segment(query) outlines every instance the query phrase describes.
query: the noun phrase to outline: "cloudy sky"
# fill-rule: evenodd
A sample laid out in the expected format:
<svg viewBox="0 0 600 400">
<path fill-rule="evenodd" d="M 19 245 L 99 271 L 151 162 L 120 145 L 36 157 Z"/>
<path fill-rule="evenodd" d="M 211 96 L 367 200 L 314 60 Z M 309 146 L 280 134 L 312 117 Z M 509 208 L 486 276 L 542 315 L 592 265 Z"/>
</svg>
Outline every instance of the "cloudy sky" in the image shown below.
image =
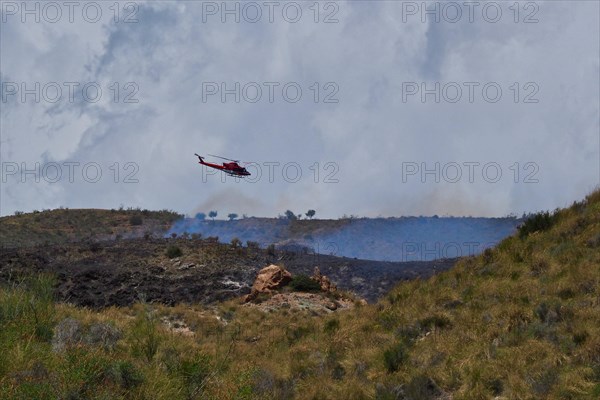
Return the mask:
<svg viewBox="0 0 600 400">
<path fill-rule="evenodd" d="M 136 207 L 174 210 L 188 214 L 209 210 L 270 217 L 291 209 L 298 213 L 315 208 L 319 217 L 359 216 L 442 215 L 496 216 L 566 206 L 597 187 L 600 177 L 599 75 L 599 3 L 595 1 L 481 2 L 468 6 L 461 2 L 340 1 L 254 2 L 151 1 L 145 2 L 56 2 L 7 2 L 2 2 L 0 75 L 2 81 L 0 154 L 2 166 L 0 214 L 59 207 L 82 208 Z M 254 175 L 245 182 L 202 169 L 193 154 L 217 154 L 241 160 Z"/>
</svg>

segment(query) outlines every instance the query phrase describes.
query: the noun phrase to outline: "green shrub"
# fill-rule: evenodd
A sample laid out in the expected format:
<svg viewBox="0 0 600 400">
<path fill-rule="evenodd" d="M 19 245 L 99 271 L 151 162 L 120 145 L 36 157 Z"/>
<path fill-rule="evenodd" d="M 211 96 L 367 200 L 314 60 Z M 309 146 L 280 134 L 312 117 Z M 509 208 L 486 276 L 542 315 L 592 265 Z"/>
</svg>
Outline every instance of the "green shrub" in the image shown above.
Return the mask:
<svg viewBox="0 0 600 400">
<path fill-rule="evenodd" d="M 519 237 L 522 239 L 526 237 L 530 234 L 535 232 L 548 230 L 553 226 L 557 219 L 557 213 L 552 214 L 547 211 L 536 213 L 528 215 L 525 220 L 518 228 L 519 232 Z"/>
<path fill-rule="evenodd" d="M 419 323 L 422 330 L 432 329 L 436 328 L 439 329 L 448 328 L 452 326 L 451 321 L 445 316 L 436 314 L 423 319 Z"/>
<path fill-rule="evenodd" d="M 311 327 L 303 326 L 292 327 L 286 330 L 286 336 L 289 344 L 292 345 L 296 343 L 313 332 Z"/>
<path fill-rule="evenodd" d="M 297 291 L 306 292 L 319 292 L 321 289 L 320 284 L 308 276 L 303 274 L 300 274 L 293 277 L 289 285 L 293 289 Z"/>
<path fill-rule="evenodd" d="M 180 376 L 183 378 L 184 386 L 189 398 L 195 398 L 202 390 L 205 385 L 207 379 L 210 375 L 212 370 L 209 358 L 205 355 L 201 354 L 197 354 L 192 357 L 193 358 L 181 360 L 178 370 Z"/>
<path fill-rule="evenodd" d="M 413 325 L 401 325 L 396 329 L 395 333 L 398 338 L 404 343 L 408 345 L 415 341 L 421 334 L 421 330 L 419 326 Z"/>
<path fill-rule="evenodd" d="M 443 394 L 443 392 L 433 379 L 423 374 L 419 374 L 413 378 L 406 384 L 404 389 L 406 398 L 413 399 L 436 399 L 440 398 Z"/>
<path fill-rule="evenodd" d="M 118 361 L 105 370 L 105 375 L 107 379 L 127 390 L 133 389 L 143 383 L 144 377 L 141 371 L 128 361 Z"/>
<path fill-rule="evenodd" d="M 324 326 L 324 332 L 328 334 L 332 334 L 336 332 L 340 327 L 340 323 L 338 319 L 334 318 L 327 321 Z"/>
<path fill-rule="evenodd" d="M 132 343 L 133 341 L 132 349 L 135 355 L 143 355 L 148 362 L 152 361 L 156 353 L 163 338 L 158 329 L 158 321 L 155 311 L 146 306 L 143 311 L 139 313 L 130 332 Z"/>
<path fill-rule="evenodd" d="M 182 250 L 177 246 L 173 245 L 172 245 L 168 247 L 166 253 L 167 257 L 171 259 L 182 256 L 183 254 Z"/>
<path fill-rule="evenodd" d="M 383 355 L 384 363 L 386 370 L 390 373 L 396 372 L 408 358 L 407 349 L 403 343 L 396 343 L 385 351 Z"/>
</svg>

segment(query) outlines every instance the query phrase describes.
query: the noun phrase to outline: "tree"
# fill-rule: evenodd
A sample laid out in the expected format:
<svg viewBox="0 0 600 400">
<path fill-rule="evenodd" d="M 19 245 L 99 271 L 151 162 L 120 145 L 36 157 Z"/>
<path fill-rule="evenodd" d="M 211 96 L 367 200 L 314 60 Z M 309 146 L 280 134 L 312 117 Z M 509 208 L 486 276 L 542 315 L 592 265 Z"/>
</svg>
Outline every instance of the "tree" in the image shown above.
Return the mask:
<svg viewBox="0 0 600 400">
<path fill-rule="evenodd" d="M 206 214 L 202 212 L 200 212 L 196 214 L 195 218 L 201 221 L 205 220 L 206 216 Z"/>
<path fill-rule="evenodd" d="M 285 213 L 285 215 L 289 220 L 293 220 L 297 219 L 296 215 L 291 210 L 287 210 Z"/>
<path fill-rule="evenodd" d="M 311 209 L 310 210 L 309 209 L 305 215 L 309 218 L 312 219 L 316 213 L 316 211 L 312 209 Z"/>
<path fill-rule="evenodd" d="M 214 219 L 217 215 L 217 211 L 210 211 L 208 215 L 214 222 Z"/>
<path fill-rule="evenodd" d="M 228 214 L 228 217 L 230 221 L 232 221 L 239 217 L 238 216 L 236 213 L 232 213 Z"/>
</svg>

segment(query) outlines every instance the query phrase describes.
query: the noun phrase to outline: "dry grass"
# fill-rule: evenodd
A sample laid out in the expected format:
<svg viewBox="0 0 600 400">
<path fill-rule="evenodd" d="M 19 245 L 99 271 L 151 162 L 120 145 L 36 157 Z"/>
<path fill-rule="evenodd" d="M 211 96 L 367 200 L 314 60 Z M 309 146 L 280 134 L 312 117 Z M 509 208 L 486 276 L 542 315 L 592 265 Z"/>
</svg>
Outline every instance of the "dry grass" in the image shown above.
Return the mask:
<svg viewBox="0 0 600 400">
<path fill-rule="evenodd" d="M 481 256 L 463 259 L 455 268 L 424 281 L 406 282 L 396 287 L 382 302 L 327 316 L 314 316 L 307 312 L 284 310 L 268 313 L 230 301 L 211 307 L 137 304 L 129 308 L 110 308 L 97 313 L 63 304 L 54 304 L 45 297 L 45 284 L 4 288 L 0 294 L 0 388 L 0 398 L 163 398 L 268 399 L 291 398 L 323 399 L 452 398 L 456 399 L 503 398 L 594 399 L 600 397 L 600 196 L 598 190 L 581 203 L 557 212 L 553 225 L 544 230 L 509 238 Z M 46 330 L 70 316 L 87 328 L 95 323 L 111 324 L 123 332 L 114 349 L 108 350 L 81 343 L 62 353 L 54 353 Z M 179 322 L 194 332 L 193 336 L 174 333 L 161 322 L 162 317 Z M 34 317 L 41 310 L 46 310 L 42 319 Z"/>
</svg>

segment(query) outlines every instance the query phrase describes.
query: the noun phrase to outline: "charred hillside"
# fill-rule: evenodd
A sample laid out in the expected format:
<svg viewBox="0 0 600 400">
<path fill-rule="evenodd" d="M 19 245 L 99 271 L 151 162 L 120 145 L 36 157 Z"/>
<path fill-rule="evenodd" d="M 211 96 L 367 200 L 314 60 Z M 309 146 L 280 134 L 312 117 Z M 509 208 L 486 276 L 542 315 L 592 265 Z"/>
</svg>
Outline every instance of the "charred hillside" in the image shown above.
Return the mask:
<svg viewBox="0 0 600 400">
<path fill-rule="evenodd" d="M 391 261 L 428 261 L 444 258 L 452 258 L 477 254 L 494 245 L 515 231 L 521 219 L 509 217 L 505 218 L 434 217 L 367 218 L 345 218 L 337 220 L 304 220 L 281 218 L 247 218 L 230 221 L 187 218 L 176 221 L 167 234 L 198 234 L 204 237 L 218 237 L 220 241 L 227 243 L 236 238 L 244 242 L 249 241 L 258 242 L 263 248 L 273 244 L 279 248 L 299 250 L 305 248 L 312 252 L 364 259 Z"/>
<path fill-rule="evenodd" d="M 341 289 L 351 291 L 370 301 L 375 301 L 387 293 L 398 281 L 429 276 L 434 273 L 449 268 L 455 260 L 426 262 L 391 263 L 276 250 L 265 250 L 257 247 L 218 243 L 211 239 L 147 239 L 75 243 L 55 245 L 5 249 L 0 250 L 0 281 L 7 282 L 20 276 L 43 272 L 56 276 L 58 299 L 79 305 L 97 308 L 115 305 L 126 306 L 140 300 L 171 305 L 179 303 L 209 303 L 238 297 L 248 293 L 258 270 L 271 263 L 281 264 L 294 274 L 311 274 L 315 266 L 319 266 L 322 272 L 331 278 Z"/>
</svg>

